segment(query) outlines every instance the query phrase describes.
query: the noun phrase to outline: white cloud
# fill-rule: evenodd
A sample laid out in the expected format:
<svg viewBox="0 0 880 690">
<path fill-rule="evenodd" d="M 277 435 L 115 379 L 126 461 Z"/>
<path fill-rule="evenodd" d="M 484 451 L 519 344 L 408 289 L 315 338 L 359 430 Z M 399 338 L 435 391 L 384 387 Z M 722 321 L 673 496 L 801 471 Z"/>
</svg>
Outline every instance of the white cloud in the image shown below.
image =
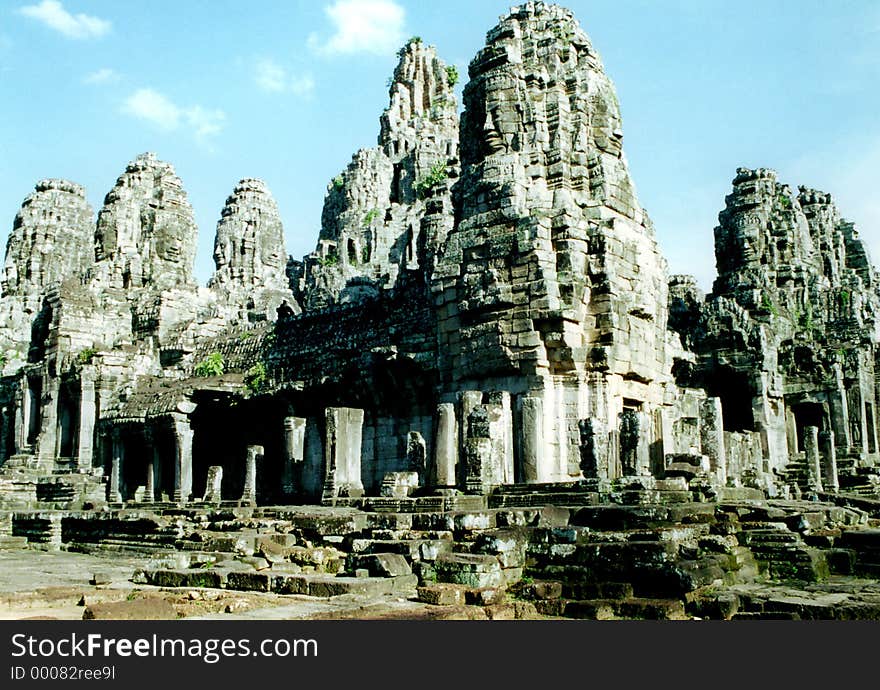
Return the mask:
<svg viewBox="0 0 880 690">
<path fill-rule="evenodd" d="M 313 78 L 310 74 L 305 74 L 300 76 L 291 78 L 289 86 L 290 91 L 296 95 L 303 97 L 308 97 L 313 94 L 315 87 L 315 82 Z"/>
<path fill-rule="evenodd" d="M 120 79 L 120 75 L 114 70 L 110 68 L 102 68 L 83 77 L 83 83 L 90 85 L 96 85 L 112 83 L 117 81 Z"/>
<path fill-rule="evenodd" d="M 181 117 L 181 109 L 162 94 L 151 89 L 140 89 L 131 95 L 126 101 L 123 107 L 123 111 L 139 119 L 147 121 L 161 129 L 170 131 L 179 128 Z"/>
<path fill-rule="evenodd" d="M 226 115 L 223 111 L 218 109 L 210 110 L 205 109 L 200 106 L 195 106 L 186 110 L 184 114 L 187 124 L 193 129 L 196 139 L 202 142 L 209 137 L 215 136 L 221 132 L 226 119 Z"/>
<path fill-rule="evenodd" d="M 286 72 L 280 65 L 269 59 L 264 59 L 259 62 L 256 67 L 255 80 L 258 86 L 265 91 L 274 92 L 281 92 L 285 90 L 286 82 Z"/>
<path fill-rule="evenodd" d="M 404 31 L 405 13 L 404 8 L 392 0 L 339 0 L 325 8 L 325 13 L 333 25 L 334 33 L 329 39 L 324 40 L 317 34 L 310 35 L 308 41 L 310 47 L 317 52 L 328 55 L 339 54 L 370 53 L 382 55 L 395 52 L 404 42 Z"/>
<path fill-rule="evenodd" d="M 289 92 L 304 98 L 310 97 L 314 93 L 315 82 L 311 74 L 289 75 L 286 69 L 271 59 L 262 59 L 257 63 L 254 76 L 254 80 L 258 87 L 265 91 L 275 93 Z"/>
<path fill-rule="evenodd" d="M 19 9 L 20 14 L 38 21 L 69 38 L 80 39 L 98 38 L 108 33 L 111 28 L 111 22 L 100 18 L 80 13 L 75 15 L 68 12 L 58 0 L 44 0 L 38 4 L 24 6 Z"/>
<path fill-rule="evenodd" d="M 174 131 L 184 127 L 190 129 L 198 143 L 205 143 L 208 138 L 218 135 L 222 130 L 226 120 L 226 115 L 221 109 L 207 109 L 199 105 L 184 107 L 179 106 L 162 94 L 152 89 L 139 89 L 128 98 L 123 105 L 123 112 L 151 124 L 164 131 Z"/>
</svg>

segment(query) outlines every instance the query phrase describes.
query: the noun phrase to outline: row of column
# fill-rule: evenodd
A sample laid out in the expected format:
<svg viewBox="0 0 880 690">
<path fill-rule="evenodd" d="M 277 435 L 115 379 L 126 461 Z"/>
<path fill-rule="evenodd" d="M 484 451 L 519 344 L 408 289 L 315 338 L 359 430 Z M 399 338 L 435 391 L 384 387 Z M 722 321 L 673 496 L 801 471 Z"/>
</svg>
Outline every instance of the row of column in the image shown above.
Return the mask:
<svg viewBox="0 0 880 690">
<path fill-rule="evenodd" d="M 61 380 L 57 377 L 46 377 L 35 390 L 29 376 L 23 376 L 20 381 L 19 388 L 15 401 L 14 438 L 15 451 L 21 453 L 31 449 L 31 435 L 36 436 L 36 455 L 42 462 L 51 463 L 59 456 L 59 412 Z M 82 472 L 90 472 L 94 458 L 94 435 L 96 422 L 97 402 L 96 376 L 93 367 L 84 367 L 81 374 L 77 436 L 79 444 L 75 450 L 77 461 L 77 469 Z"/>
<path fill-rule="evenodd" d="M 192 492 L 192 448 L 193 432 L 188 415 L 181 413 L 173 413 L 170 425 L 174 440 L 173 487 L 173 502 L 185 503 L 190 500 Z M 124 498 L 122 490 L 123 486 L 123 471 L 125 460 L 124 425 L 112 426 L 109 432 L 110 454 L 111 463 L 108 490 L 108 501 L 113 502 L 122 502 Z M 162 464 L 160 447 L 157 442 L 155 429 L 147 425 L 144 429 L 144 439 L 151 451 L 151 461 L 147 464 L 145 495 L 148 499 L 155 500 L 161 481 Z"/>
</svg>

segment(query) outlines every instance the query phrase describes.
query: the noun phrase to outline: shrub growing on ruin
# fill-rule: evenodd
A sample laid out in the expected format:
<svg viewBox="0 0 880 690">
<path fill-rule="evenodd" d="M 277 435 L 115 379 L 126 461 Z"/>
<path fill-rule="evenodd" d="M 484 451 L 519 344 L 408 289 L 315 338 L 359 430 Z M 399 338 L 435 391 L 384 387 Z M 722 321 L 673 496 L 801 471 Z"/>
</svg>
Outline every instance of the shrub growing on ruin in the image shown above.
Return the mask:
<svg viewBox="0 0 880 690">
<path fill-rule="evenodd" d="M 267 372 L 265 366 L 262 362 L 258 362 L 245 373 L 244 382 L 248 390 L 253 394 L 258 393 L 265 388 L 268 381 Z"/>
<path fill-rule="evenodd" d="M 447 179 L 448 175 L 445 161 L 437 161 L 430 169 L 427 175 L 417 181 L 414 185 L 414 191 L 419 199 L 424 199 L 434 187 L 442 183 Z"/>
<path fill-rule="evenodd" d="M 211 377 L 222 376 L 225 371 L 225 362 L 222 353 L 216 352 L 212 352 L 204 357 L 196 366 L 193 373 L 197 377 Z"/>
</svg>

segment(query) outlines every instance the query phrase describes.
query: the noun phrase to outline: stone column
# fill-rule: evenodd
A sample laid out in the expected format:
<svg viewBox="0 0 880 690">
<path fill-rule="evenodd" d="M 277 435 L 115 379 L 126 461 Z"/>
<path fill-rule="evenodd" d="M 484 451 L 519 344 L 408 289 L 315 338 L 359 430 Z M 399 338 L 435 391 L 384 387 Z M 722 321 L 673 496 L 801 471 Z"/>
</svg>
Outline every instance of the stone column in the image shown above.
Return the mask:
<svg viewBox="0 0 880 690">
<path fill-rule="evenodd" d="M 147 454 L 148 460 L 146 470 L 146 476 L 144 496 L 144 502 L 152 502 L 155 500 L 156 492 L 155 444 L 154 431 L 151 426 L 146 425 L 143 430 L 145 444 L 147 449 Z"/>
<path fill-rule="evenodd" d="M 434 450 L 435 459 L 434 476 L 434 484 L 438 487 L 453 487 L 456 483 L 456 467 L 458 460 L 458 440 L 457 423 L 455 413 L 455 406 L 451 403 L 443 403 L 438 406 L 437 417 L 437 435 Z"/>
<path fill-rule="evenodd" d="M 521 423 L 521 451 L 523 467 L 523 473 L 522 480 L 527 483 L 540 483 L 550 481 L 550 468 L 545 466 L 546 453 L 545 452 L 546 440 L 544 436 L 543 400 L 538 397 L 522 397 L 519 402 Z"/>
<path fill-rule="evenodd" d="M 500 416 L 498 406 L 481 404 L 472 409 L 467 419 L 467 423 L 464 458 L 464 490 L 470 494 L 488 494 L 493 487 L 500 484 L 501 478 L 495 453 L 498 446 L 491 437 L 492 427 Z"/>
<path fill-rule="evenodd" d="M 10 430 L 10 405 L 4 405 L 0 411 L 0 466 L 14 452 L 9 447 L 8 442 Z"/>
<path fill-rule="evenodd" d="M 352 408 L 327 408 L 325 415 L 325 483 L 322 494 L 323 500 L 332 500 L 339 496 L 358 497 L 363 495 L 363 486 L 361 476 L 361 466 L 363 410 Z"/>
<path fill-rule="evenodd" d="M 22 453 L 27 445 L 29 426 L 30 402 L 30 392 L 27 377 L 21 377 L 18 389 L 15 396 L 16 409 L 15 422 L 15 439 L 16 453 Z"/>
<path fill-rule="evenodd" d="M 727 465 L 723 434 L 724 434 L 722 408 L 720 397 L 710 397 L 702 402 L 700 408 L 700 432 L 701 452 L 708 457 L 711 469 L 721 485 L 725 485 L 727 480 Z"/>
<path fill-rule="evenodd" d="M 190 500 L 192 491 L 192 446 L 193 432 L 189 417 L 184 414 L 176 413 L 172 415 L 173 423 L 173 429 L 175 440 L 175 455 L 173 501 L 183 504 Z"/>
<path fill-rule="evenodd" d="M 513 418 L 510 393 L 506 391 L 494 391 L 488 394 L 487 399 L 489 404 L 497 407 L 497 421 L 491 426 L 491 433 L 498 460 L 499 481 L 503 484 L 512 484 L 514 480 L 513 425 Z"/>
<path fill-rule="evenodd" d="M 594 417 L 580 420 L 578 424 L 580 440 L 579 449 L 581 461 L 580 468 L 586 479 L 609 479 L 609 437 L 607 427 L 603 421 Z"/>
<path fill-rule="evenodd" d="M 619 436 L 620 458 L 623 476 L 635 476 L 639 473 L 638 458 L 640 423 L 639 425 L 639 413 L 632 409 L 625 409 L 619 416 Z"/>
<path fill-rule="evenodd" d="M 819 433 L 818 440 L 822 462 L 822 473 L 823 485 L 827 491 L 836 492 L 839 490 L 839 484 L 836 459 L 836 449 L 834 443 L 834 433 L 831 431 L 824 431 Z"/>
<path fill-rule="evenodd" d="M 821 480 L 822 474 L 818 437 L 818 428 L 814 426 L 808 426 L 804 428 L 804 448 L 807 467 L 808 481 L 810 488 L 816 491 L 822 491 L 822 484 Z"/>
<path fill-rule="evenodd" d="M 48 377 L 45 382 L 41 404 L 41 420 L 40 435 L 37 442 L 39 459 L 45 463 L 48 468 L 57 456 L 58 422 L 58 412 L 60 385 L 60 379 L 56 377 Z"/>
<path fill-rule="evenodd" d="M 290 417 L 285 418 L 283 422 L 284 430 L 284 464 L 282 470 L 282 490 L 285 495 L 292 495 L 295 490 L 294 465 L 302 463 L 304 459 L 304 449 L 306 418 Z"/>
<path fill-rule="evenodd" d="M 257 462 L 264 456 L 264 450 L 263 446 L 255 445 L 248 445 L 247 449 L 244 488 L 241 502 L 256 506 L 257 496 Z"/>
<path fill-rule="evenodd" d="M 112 503 L 120 503 L 123 499 L 121 490 L 122 480 L 122 474 L 124 458 L 124 445 L 122 439 L 121 427 L 113 427 L 111 433 L 111 469 L 108 490 L 108 501 Z"/>
<path fill-rule="evenodd" d="M 459 452 L 462 458 L 464 457 L 465 447 L 468 436 L 468 421 L 471 411 L 477 406 L 482 404 L 483 394 L 481 391 L 461 391 L 459 395 L 460 416 L 462 427 L 459 439 L 460 445 Z M 457 478 L 463 481 L 463 475 Z"/>
<path fill-rule="evenodd" d="M 80 412 L 79 425 L 79 445 L 77 454 L 79 472 L 89 472 L 93 464 L 94 454 L 94 430 L 96 419 L 96 403 L 95 374 L 94 367 L 87 366 L 82 369 L 81 380 Z"/>
<path fill-rule="evenodd" d="M 789 458 L 792 459 L 798 454 L 797 440 L 797 428 L 796 419 L 794 413 L 790 408 L 786 408 L 786 433 Z"/>
<path fill-rule="evenodd" d="M 222 466 L 210 466 L 208 469 L 206 484 L 206 489 L 203 501 L 205 503 L 219 504 L 222 500 L 222 486 L 223 470 Z"/>
</svg>

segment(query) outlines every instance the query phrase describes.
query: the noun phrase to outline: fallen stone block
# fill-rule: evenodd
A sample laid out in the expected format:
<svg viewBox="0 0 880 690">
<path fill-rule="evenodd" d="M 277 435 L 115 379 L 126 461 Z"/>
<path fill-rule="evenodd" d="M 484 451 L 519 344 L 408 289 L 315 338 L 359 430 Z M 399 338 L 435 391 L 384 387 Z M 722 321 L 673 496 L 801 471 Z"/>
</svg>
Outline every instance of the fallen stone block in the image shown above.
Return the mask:
<svg viewBox="0 0 880 690">
<path fill-rule="evenodd" d="M 417 588 L 417 594 L 419 601 L 430 604 L 437 605 L 452 605 L 459 606 L 465 604 L 465 591 L 464 587 L 456 585 L 438 583 L 434 584 L 421 586 Z"/>
<path fill-rule="evenodd" d="M 505 581 L 498 558 L 489 555 L 475 554 L 450 553 L 440 555 L 435 562 L 435 567 L 438 581 L 465 585 L 477 588 L 499 586 Z"/>
<path fill-rule="evenodd" d="M 351 570 L 363 568 L 367 569 L 370 575 L 374 577 L 394 577 L 412 574 L 412 570 L 409 564 L 404 557 L 398 554 L 388 553 L 379 553 L 375 554 L 360 555 L 352 557 L 352 565 Z"/>
<path fill-rule="evenodd" d="M 82 615 L 82 620 L 173 620 L 179 618 L 173 606 L 164 599 L 156 598 L 147 598 L 128 601 L 112 602 L 94 604 L 86 607 Z"/>
<path fill-rule="evenodd" d="M 272 575 L 268 572 L 232 572 L 227 576 L 226 588 L 240 591 L 247 591 L 268 592 L 272 590 Z"/>
<path fill-rule="evenodd" d="M 489 620 L 514 620 L 517 618 L 516 613 L 516 609 L 513 604 L 507 603 L 509 604 L 497 604 L 485 606 L 484 609 Z"/>
<path fill-rule="evenodd" d="M 184 587 L 194 587 L 219 588 L 223 586 L 224 582 L 223 574 L 219 571 L 214 569 L 200 569 L 196 570 L 167 570 L 145 571 L 149 583 L 156 586 L 173 588 Z"/>
</svg>

